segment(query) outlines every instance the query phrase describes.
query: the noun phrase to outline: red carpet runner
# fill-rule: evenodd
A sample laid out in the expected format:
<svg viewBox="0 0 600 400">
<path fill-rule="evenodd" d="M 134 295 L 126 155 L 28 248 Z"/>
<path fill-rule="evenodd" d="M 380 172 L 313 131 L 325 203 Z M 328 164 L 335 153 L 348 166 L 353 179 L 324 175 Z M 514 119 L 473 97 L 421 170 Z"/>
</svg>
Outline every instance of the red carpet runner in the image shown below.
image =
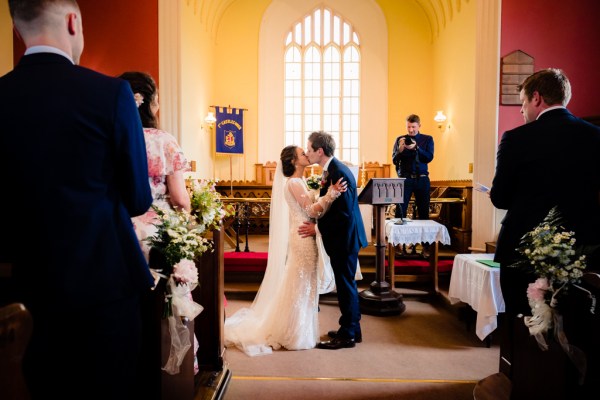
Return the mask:
<svg viewBox="0 0 600 400">
<path fill-rule="evenodd" d="M 225 272 L 262 272 L 266 269 L 268 254 L 267 252 L 225 252 L 224 256 Z M 429 261 L 422 259 L 395 259 L 395 263 L 396 271 L 403 273 L 425 273 L 430 271 Z M 438 270 L 440 273 L 452 271 L 453 259 L 440 259 L 438 262 Z M 387 267 L 387 258 L 384 265 Z"/>
</svg>

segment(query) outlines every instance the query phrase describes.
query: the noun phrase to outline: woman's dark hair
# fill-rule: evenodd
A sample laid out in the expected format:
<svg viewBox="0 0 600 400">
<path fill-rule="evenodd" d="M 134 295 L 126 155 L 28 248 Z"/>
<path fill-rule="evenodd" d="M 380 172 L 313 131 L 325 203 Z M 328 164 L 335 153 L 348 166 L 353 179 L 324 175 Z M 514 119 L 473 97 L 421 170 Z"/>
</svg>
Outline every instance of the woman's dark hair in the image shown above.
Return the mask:
<svg viewBox="0 0 600 400">
<path fill-rule="evenodd" d="M 156 98 L 157 92 L 156 84 L 151 75 L 142 72 L 130 71 L 122 74 L 118 77 L 129 82 L 130 85 L 134 94 L 139 93 L 143 98 L 143 103 L 139 105 L 138 109 L 143 127 L 148 128 L 158 128 L 158 118 L 152 112 L 150 106 Z"/>
<path fill-rule="evenodd" d="M 296 167 L 294 163 L 297 159 L 297 155 L 296 151 L 297 147 L 296 145 L 291 145 L 284 147 L 280 154 L 280 158 L 282 166 L 283 176 L 289 177 L 293 175 L 295 171 Z"/>
</svg>

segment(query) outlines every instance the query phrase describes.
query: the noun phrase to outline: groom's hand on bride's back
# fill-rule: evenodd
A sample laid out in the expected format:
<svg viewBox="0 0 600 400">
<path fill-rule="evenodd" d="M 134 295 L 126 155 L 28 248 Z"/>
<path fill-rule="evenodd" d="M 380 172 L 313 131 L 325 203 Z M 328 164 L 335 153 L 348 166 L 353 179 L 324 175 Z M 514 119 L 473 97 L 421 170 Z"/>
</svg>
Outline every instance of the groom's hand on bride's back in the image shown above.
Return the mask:
<svg viewBox="0 0 600 400">
<path fill-rule="evenodd" d="M 316 236 L 315 223 L 310 221 L 305 221 L 304 223 L 299 226 L 298 231 L 299 235 L 303 238 L 314 236 Z"/>
</svg>

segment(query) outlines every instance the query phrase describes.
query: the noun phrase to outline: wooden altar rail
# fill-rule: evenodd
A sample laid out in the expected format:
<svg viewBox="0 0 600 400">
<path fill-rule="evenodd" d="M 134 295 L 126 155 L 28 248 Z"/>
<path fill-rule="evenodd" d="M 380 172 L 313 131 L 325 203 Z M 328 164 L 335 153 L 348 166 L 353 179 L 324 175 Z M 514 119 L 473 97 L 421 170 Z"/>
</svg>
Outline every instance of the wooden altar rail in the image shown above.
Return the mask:
<svg viewBox="0 0 600 400">
<path fill-rule="evenodd" d="M 471 245 L 472 231 L 472 180 L 445 180 L 445 181 L 431 181 L 432 193 L 442 193 L 441 197 L 432 197 L 430 202 L 432 206 L 441 206 L 430 214 L 431 218 L 446 226 L 450 234 L 452 243 L 451 247 L 459 253 L 468 253 Z M 269 205 L 271 194 L 271 186 L 261 185 L 254 182 L 236 182 L 233 186 L 233 196 L 229 196 L 231 191 L 229 182 L 219 182 L 215 189 L 223 196 L 223 200 L 226 204 L 235 205 L 239 203 L 245 204 L 245 210 L 249 213 L 247 220 L 242 221 L 240 227 L 240 234 L 259 234 L 268 235 L 269 219 Z M 236 223 L 234 216 L 225 221 L 225 240 L 233 247 L 237 247 L 245 240 L 235 231 Z M 396 205 L 390 205 L 388 209 L 388 216 L 393 217 L 391 210 Z M 253 214 L 253 210 L 259 210 Z"/>
<path fill-rule="evenodd" d="M 249 252 L 249 231 L 268 234 L 269 230 L 270 204 L 271 198 L 221 198 L 224 204 L 234 209 L 234 215 L 228 218 L 224 222 L 224 231 L 225 240 L 234 248 L 236 252 L 240 252 L 240 243 L 245 243 L 244 252 Z M 245 235 L 245 240 L 240 236 Z"/>
</svg>

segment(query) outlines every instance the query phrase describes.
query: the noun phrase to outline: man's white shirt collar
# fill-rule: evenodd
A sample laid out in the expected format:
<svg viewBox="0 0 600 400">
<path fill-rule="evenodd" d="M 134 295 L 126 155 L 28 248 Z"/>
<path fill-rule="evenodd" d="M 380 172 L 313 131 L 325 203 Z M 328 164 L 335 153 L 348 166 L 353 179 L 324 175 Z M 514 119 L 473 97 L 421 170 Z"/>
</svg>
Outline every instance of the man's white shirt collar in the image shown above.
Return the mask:
<svg viewBox="0 0 600 400">
<path fill-rule="evenodd" d="M 536 120 L 540 118 L 541 115 L 549 111 L 557 109 L 566 109 L 566 107 L 564 106 L 559 105 L 557 106 L 552 106 L 545 109 L 539 113 L 536 119 Z"/>
<path fill-rule="evenodd" d="M 327 171 L 328 169 L 328 167 L 331 162 L 331 160 L 335 157 L 331 157 L 326 163 L 323 168 L 324 171 Z"/>
<path fill-rule="evenodd" d="M 65 52 L 55 47 L 44 45 L 38 45 L 36 46 L 32 46 L 26 49 L 24 55 L 28 55 L 40 53 L 52 53 L 57 54 L 63 56 L 69 60 L 70 62 L 74 64 L 74 63 L 71 57 Z"/>
</svg>

